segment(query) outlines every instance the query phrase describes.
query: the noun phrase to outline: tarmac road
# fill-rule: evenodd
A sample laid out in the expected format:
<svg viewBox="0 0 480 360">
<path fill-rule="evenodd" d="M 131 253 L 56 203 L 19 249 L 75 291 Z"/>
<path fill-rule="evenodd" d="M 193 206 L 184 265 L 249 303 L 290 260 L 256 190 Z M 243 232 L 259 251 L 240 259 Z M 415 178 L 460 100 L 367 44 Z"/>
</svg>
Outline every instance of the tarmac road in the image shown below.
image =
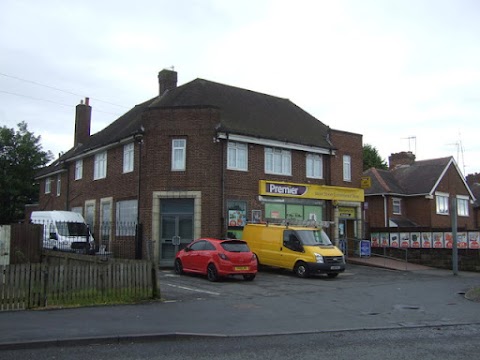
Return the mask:
<svg viewBox="0 0 480 360">
<path fill-rule="evenodd" d="M 55 310 L 0 312 L 0 349 L 90 344 L 159 339 L 171 336 L 179 337 L 187 335 L 204 336 L 227 336 L 301 334 L 364 329 L 392 329 L 476 324 L 480 324 L 480 303 L 467 300 L 464 295 L 470 288 L 480 286 L 480 273 L 461 273 L 457 276 L 446 270 L 396 271 L 357 265 L 348 265 L 347 271 L 335 279 L 320 276 L 308 279 L 298 279 L 289 272 L 272 270 L 260 272 L 254 281 L 249 282 L 234 278 L 212 284 L 201 276 L 177 276 L 170 270 L 160 271 L 163 301 L 142 304 Z"/>
</svg>

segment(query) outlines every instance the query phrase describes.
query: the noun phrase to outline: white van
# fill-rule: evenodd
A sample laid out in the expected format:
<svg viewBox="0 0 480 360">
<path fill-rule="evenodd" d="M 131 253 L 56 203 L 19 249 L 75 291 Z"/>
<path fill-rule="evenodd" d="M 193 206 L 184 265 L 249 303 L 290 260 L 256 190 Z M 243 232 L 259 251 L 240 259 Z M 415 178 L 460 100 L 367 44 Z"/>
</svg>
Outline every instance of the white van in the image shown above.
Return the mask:
<svg viewBox="0 0 480 360">
<path fill-rule="evenodd" d="M 68 251 L 89 250 L 94 248 L 94 239 L 90 232 L 84 219 L 81 214 L 69 211 L 33 211 L 30 219 L 32 223 L 44 225 L 43 247 L 48 249 Z"/>
</svg>

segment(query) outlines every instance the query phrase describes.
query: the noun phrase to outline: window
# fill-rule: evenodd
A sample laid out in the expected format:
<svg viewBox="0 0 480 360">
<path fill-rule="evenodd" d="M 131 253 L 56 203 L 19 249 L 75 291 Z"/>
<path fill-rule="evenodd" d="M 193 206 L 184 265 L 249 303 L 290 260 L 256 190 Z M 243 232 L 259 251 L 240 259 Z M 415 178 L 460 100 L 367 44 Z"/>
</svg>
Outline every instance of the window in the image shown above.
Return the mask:
<svg viewBox="0 0 480 360">
<path fill-rule="evenodd" d="M 400 215 L 401 215 L 401 200 L 397 198 L 393 198 L 393 214 Z"/>
<path fill-rule="evenodd" d="M 448 194 L 442 193 L 436 193 L 436 213 L 439 214 L 444 215 L 448 215 L 449 213 L 449 198 Z"/>
<path fill-rule="evenodd" d="M 316 178 L 320 179 L 323 178 L 323 159 L 321 155 L 315 154 L 307 154 L 306 161 L 306 176 L 309 178 Z"/>
<path fill-rule="evenodd" d="M 82 179 L 83 175 L 83 159 L 82 159 L 75 161 L 75 180 L 79 180 Z"/>
<path fill-rule="evenodd" d="M 107 152 L 105 151 L 106 152 L 99 153 L 95 155 L 94 160 L 94 180 L 101 179 L 106 177 L 107 163 Z"/>
<path fill-rule="evenodd" d="M 344 155 L 343 158 L 343 180 L 346 181 L 351 181 L 351 156 L 347 155 Z"/>
<path fill-rule="evenodd" d="M 51 192 L 51 178 L 46 178 L 45 183 L 45 194 L 50 194 Z"/>
<path fill-rule="evenodd" d="M 61 176 L 59 173 L 57 176 L 56 194 L 58 196 L 62 195 L 61 194 Z"/>
<path fill-rule="evenodd" d="M 186 139 L 173 139 L 172 142 L 172 171 L 184 171 L 186 168 Z"/>
<path fill-rule="evenodd" d="M 464 216 L 468 217 L 469 215 L 469 198 L 465 196 L 459 196 L 461 195 L 457 196 L 457 215 L 460 216 Z"/>
<path fill-rule="evenodd" d="M 287 175 L 291 175 L 291 152 L 288 150 L 284 150 L 276 148 L 265 147 L 265 172 L 270 174 Z"/>
<path fill-rule="evenodd" d="M 85 214 L 84 218 L 90 229 L 94 229 L 95 223 L 95 217 L 96 201 L 94 200 L 87 200 L 85 203 Z"/>
<path fill-rule="evenodd" d="M 134 236 L 135 234 L 137 219 L 137 200 L 126 200 L 117 202 L 116 207 L 116 236 Z"/>
<path fill-rule="evenodd" d="M 233 142 L 228 142 L 228 157 L 227 168 L 234 170 L 241 170 L 246 171 L 248 168 L 248 149 L 247 144 L 243 143 Z"/>
<path fill-rule="evenodd" d="M 132 172 L 134 168 L 134 143 L 129 143 L 124 146 L 123 163 L 123 173 L 125 173 Z"/>
</svg>

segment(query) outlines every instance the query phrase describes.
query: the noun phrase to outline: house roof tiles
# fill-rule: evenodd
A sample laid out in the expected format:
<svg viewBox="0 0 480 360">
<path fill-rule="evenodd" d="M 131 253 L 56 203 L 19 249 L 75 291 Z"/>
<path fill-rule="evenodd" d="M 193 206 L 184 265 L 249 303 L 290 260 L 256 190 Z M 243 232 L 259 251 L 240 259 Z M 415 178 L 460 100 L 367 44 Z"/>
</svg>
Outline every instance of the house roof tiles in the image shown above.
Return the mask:
<svg viewBox="0 0 480 360">
<path fill-rule="evenodd" d="M 62 163 L 78 156 L 114 143 L 133 135 L 140 130 L 142 123 L 142 115 L 147 109 L 164 108 L 194 108 L 209 107 L 218 108 L 221 112 L 221 121 L 217 131 L 249 136 L 329 149 L 335 149 L 328 138 L 329 127 L 287 99 L 277 97 L 201 79 L 196 79 L 183 85 L 167 91 L 161 96 L 156 97 L 137 105 L 102 130 L 90 136 L 86 142 L 68 151 L 52 164 L 37 173 L 37 178 L 46 176 L 62 169 Z"/>
</svg>

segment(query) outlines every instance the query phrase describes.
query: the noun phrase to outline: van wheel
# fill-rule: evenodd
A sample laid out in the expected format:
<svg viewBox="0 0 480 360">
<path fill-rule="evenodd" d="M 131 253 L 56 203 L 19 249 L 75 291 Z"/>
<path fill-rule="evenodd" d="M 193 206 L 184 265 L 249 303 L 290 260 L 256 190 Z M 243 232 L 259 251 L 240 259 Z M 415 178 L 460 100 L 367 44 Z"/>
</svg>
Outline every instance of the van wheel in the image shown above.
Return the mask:
<svg viewBox="0 0 480 360">
<path fill-rule="evenodd" d="M 213 265 L 212 263 L 208 265 L 207 270 L 207 279 L 212 282 L 216 282 L 219 279 L 217 270 L 214 264 Z"/>
<path fill-rule="evenodd" d="M 309 277 L 310 273 L 307 264 L 301 261 L 299 262 L 297 262 L 294 268 L 294 271 L 297 276 L 301 278 L 305 278 Z"/>
<path fill-rule="evenodd" d="M 253 281 L 255 279 L 256 275 L 254 274 L 246 274 L 248 275 L 243 275 L 244 280 L 249 281 Z"/>
<path fill-rule="evenodd" d="M 175 259 L 174 266 L 174 272 L 179 275 L 183 274 L 183 266 L 180 259 Z"/>
<path fill-rule="evenodd" d="M 329 273 L 326 275 L 330 278 L 334 278 L 338 276 L 338 273 Z"/>
</svg>

